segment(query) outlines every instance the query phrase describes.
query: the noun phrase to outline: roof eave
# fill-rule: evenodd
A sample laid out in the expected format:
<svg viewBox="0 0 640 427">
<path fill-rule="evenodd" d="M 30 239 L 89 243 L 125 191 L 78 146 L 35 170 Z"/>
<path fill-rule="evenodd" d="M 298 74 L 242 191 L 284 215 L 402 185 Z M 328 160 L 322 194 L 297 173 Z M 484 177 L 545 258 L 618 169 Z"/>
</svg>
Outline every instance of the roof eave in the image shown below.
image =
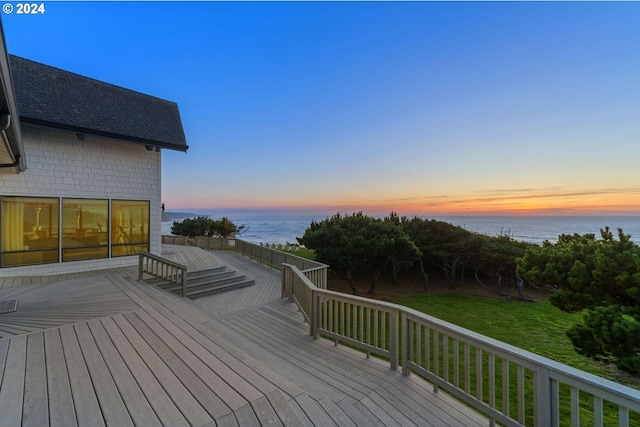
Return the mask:
<svg viewBox="0 0 640 427">
<path fill-rule="evenodd" d="M 27 167 L 24 149 L 22 141 L 22 136 L 18 118 L 18 113 L 15 95 L 9 62 L 1 20 L 0 22 L 0 82 L 2 87 L 0 89 L 0 115 L 8 115 L 8 126 L 2 130 L 2 137 L 6 143 L 6 148 L 10 157 L 14 160 L 14 164 L 7 165 L 10 167 L 15 167 L 17 173 L 25 171 Z"/>
<path fill-rule="evenodd" d="M 167 149 L 184 152 L 186 153 L 189 148 L 187 144 L 179 144 L 161 141 L 152 140 L 131 136 L 84 128 L 76 126 L 63 124 L 25 117 L 20 118 L 21 123 L 25 123 L 48 127 L 80 133 L 107 137 L 126 141 L 142 145 Z"/>
</svg>

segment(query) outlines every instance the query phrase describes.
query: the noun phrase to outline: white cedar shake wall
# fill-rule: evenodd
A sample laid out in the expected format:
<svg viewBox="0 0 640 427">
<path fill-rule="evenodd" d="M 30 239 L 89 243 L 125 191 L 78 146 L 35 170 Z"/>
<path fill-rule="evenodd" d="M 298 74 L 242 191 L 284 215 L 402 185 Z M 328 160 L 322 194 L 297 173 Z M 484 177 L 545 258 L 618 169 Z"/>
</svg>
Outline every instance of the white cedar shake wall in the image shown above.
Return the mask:
<svg viewBox="0 0 640 427">
<path fill-rule="evenodd" d="M 38 126 L 23 125 L 22 129 L 27 165 L 27 170 L 19 174 L 15 174 L 15 169 L 0 169 L 0 194 L 5 195 L 45 197 L 63 197 L 150 200 L 150 252 L 160 255 L 161 223 L 161 152 L 147 151 L 144 145 L 110 138 L 85 134 L 85 140 L 78 140 L 77 133 Z M 81 271 L 131 265 L 137 263 L 137 255 L 112 258 L 9 268 L 0 268 L 0 277 L 30 275 L 41 275 Z"/>
</svg>

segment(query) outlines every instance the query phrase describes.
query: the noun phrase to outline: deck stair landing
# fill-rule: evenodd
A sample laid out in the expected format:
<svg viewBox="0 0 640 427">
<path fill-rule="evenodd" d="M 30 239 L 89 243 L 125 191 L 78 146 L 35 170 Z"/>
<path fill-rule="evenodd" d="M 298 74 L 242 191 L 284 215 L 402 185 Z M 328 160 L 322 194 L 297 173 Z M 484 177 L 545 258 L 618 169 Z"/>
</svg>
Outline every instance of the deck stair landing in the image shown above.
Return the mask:
<svg viewBox="0 0 640 427">
<path fill-rule="evenodd" d="M 256 282 L 223 265 L 218 267 L 187 272 L 187 297 L 193 299 L 218 293 L 241 288 L 252 285 Z M 144 279 L 144 282 L 174 293 L 178 295 L 182 294 L 182 287 L 165 279 L 157 278 Z"/>
</svg>

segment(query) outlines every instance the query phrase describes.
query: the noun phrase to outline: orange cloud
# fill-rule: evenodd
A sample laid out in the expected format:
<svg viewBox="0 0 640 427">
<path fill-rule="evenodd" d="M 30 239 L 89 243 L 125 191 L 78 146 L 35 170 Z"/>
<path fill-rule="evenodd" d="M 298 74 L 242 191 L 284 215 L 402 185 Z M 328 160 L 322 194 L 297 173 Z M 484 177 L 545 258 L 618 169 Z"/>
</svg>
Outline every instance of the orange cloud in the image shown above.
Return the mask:
<svg viewBox="0 0 640 427">
<path fill-rule="evenodd" d="M 552 188 L 496 189 L 478 191 L 472 193 L 444 194 L 373 199 L 361 196 L 350 198 L 344 196 L 331 200 L 314 199 L 312 194 L 305 200 L 298 199 L 294 200 L 288 199 L 285 193 L 280 193 L 278 197 L 259 200 L 245 199 L 241 197 L 230 199 L 218 199 L 214 202 L 199 200 L 199 203 L 189 203 L 184 199 L 177 203 L 181 207 L 187 207 L 204 209 L 229 208 L 284 209 L 302 210 L 329 213 L 341 212 L 346 213 L 361 211 L 372 214 L 385 214 L 394 211 L 407 215 L 454 215 L 459 214 L 471 215 L 475 214 L 490 215 L 587 215 L 591 214 L 612 215 L 627 215 L 640 213 L 640 187 L 587 189 L 564 187 Z"/>
</svg>

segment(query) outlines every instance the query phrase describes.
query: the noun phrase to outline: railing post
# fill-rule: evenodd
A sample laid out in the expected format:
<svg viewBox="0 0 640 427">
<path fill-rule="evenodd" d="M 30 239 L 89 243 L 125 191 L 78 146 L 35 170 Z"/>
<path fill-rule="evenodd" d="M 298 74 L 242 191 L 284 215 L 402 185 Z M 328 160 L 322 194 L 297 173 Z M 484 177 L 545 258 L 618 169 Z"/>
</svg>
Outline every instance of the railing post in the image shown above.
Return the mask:
<svg viewBox="0 0 640 427">
<path fill-rule="evenodd" d="M 283 265 L 282 269 L 281 282 L 281 298 L 284 299 L 286 295 L 286 286 L 287 278 L 289 271 L 287 267 Z"/>
<path fill-rule="evenodd" d="M 410 370 L 408 366 L 409 356 L 410 352 L 412 352 L 412 347 L 413 339 L 409 331 L 409 321 L 405 312 L 403 311 L 401 314 L 401 357 L 402 373 L 405 377 L 410 375 Z"/>
<path fill-rule="evenodd" d="M 389 345 L 390 359 L 391 369 L 395 371 L 398 367 L 398 363 L 399 357 L 398 353 L 399 347 L 398 343 L 399 339 L 398 328 L 398 310 L 395 309 L 390 312 L 389 327 Z"/>
<path fill-rule="evenodd" d="M 553 426 L 553 414 L 551 400 L 552 391 L 550 373 L 548 369 L 540 367 L 535 372 L 535 376 L 534 407 L 534 425 L 538 427 Z"/>
<path fill-rule="evenodd" d="M 312 305 L 312 314 L 310 317 L 310 324 L 311 334 L 316 341 L 319 337 L 318 333 L 320 321 L 321 309 L 322 311 L 321 302 L 321 298 L 315 290 L 312 290 L 311 294 L 312 302 L 311 307 Z"/>
<path fill-rule="evenodd" d="M 139 276 L 138 280 L 142 280 L 143 278 L 143 269 L 144 255 L 141 253 L 139 253 Z"/>
<path fill-rule="evenodd" d="M 187 277 L 186 270 L 182 269 L 180 269 L 181 273 L 182 287 L 182 296 L 185 297 L 187 296 Z"/>
<path fill-rule="evenodd" d="M 295 292 L 296 280 L 295 276 L 292 271 L 289 267 L 288 298 L 288 299 L 290 303 L 294 303 L 295 301 Z"/>
</svg>

